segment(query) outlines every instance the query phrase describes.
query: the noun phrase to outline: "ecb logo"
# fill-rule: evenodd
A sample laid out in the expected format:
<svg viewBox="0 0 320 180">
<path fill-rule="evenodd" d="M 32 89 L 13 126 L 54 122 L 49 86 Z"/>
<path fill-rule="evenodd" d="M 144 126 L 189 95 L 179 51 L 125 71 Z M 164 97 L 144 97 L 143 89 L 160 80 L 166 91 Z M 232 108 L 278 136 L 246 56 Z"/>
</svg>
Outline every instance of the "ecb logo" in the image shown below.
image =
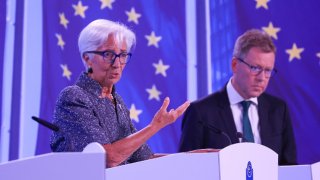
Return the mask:
<svg viewBox="0 0 320 180">
<path fill-rule="evenodd" d="M 247 165 L 246 172 L 246 180 L 253 180 L 253 169 L 250 161 L 249 160 Z"/>
</svg>

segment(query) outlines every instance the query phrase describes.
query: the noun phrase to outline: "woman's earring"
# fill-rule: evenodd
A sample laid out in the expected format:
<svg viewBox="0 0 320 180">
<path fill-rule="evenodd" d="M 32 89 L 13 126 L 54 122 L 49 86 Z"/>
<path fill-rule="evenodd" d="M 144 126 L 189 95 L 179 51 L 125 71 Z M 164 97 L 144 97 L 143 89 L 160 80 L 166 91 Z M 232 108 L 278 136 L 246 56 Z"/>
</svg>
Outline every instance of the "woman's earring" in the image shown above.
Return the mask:
<svg viewBox="0 0 320 180">
<path fill-rule="evenodd" d="M 92 67 L 89 67 L 87 71 L 89 74 L 93 73 L 93 71 Z"/>
</svg>

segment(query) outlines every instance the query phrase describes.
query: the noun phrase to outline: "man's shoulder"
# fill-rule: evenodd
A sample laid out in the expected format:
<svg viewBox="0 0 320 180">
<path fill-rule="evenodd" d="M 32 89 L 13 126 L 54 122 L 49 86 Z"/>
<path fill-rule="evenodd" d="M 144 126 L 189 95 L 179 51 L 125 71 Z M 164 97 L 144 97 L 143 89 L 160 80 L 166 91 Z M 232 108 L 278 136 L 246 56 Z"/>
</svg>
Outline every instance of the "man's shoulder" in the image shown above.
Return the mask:
<svg viewBox="0 0 320 180">
<path fill-rule="evenodd" d="M 268 93 L 264 93 L 262 94 L 258 97 L 258 101 L 267 102 L 270 104 L 277 105 L 275 104 L 279 104 L 283 105 L 287 103 L 281 98 L 273 95 L 272 95 Z"/>
<path fill-rule="evenodd" d="M 217 105 L 219 104 L 228 102 L 228 99 L 226 91 L 222 90 L 215 92 L 211 94 L 201 98 L 201 99 L 194 101 L 192 104 L 199 106 L 205 105 L 204 106 L 210 105 L 212 106 Z"/>
</svg>

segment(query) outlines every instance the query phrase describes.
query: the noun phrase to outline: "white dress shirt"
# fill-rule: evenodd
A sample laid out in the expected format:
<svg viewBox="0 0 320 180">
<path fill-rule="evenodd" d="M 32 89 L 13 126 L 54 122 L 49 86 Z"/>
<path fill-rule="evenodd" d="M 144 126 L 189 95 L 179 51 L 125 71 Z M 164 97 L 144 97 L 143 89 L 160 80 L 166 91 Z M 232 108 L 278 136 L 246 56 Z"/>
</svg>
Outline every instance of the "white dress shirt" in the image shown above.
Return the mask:
<svg viewBox="0 0 320 180">
<path fill-rule="evenodd" d="M 248 114 L 253 134 L 255 143 L 261 144 L 260 132 L 258 110 L 258 102 L 257 97 L 248 99 L 244 99 L 236 90 L 233 86 L 230 79 L 227 85 L 227 92 L 233 116 L 237 131 L 243 133 L 242 112 L 242 107 L 240 103 L 242 101 L 251 101 L 251 103 L 248 110 Z"/>
</svg>

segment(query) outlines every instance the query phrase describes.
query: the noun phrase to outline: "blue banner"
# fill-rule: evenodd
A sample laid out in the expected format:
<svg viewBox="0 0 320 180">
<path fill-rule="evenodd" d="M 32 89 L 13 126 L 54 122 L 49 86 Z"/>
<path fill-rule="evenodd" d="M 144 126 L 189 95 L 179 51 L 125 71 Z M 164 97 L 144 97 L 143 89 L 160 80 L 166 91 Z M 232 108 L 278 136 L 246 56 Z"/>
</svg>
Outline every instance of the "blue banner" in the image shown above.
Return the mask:
<svg viewBox="0 0 320 180">
<path fill-rule="evenodd" d="M 43 28 L 44 32 L 43 37 L 43 70 L 41 104 L 40 117 L 45 119 L 52 120 L 55 103 L 59 92 L 65 87 L 74 83 L 81 71 L 85 70 L 79 54 L 77 42 L 78 36 L 83 27 L 95 19 L 104 18 L 114 21 L 118 21 L 126 25 L 136 33 L 137 37 L 137 45 L 133 53 L 131 60 L 127 65 L 120 81 L 116 84 L 118 93 L 122 96 L 128 107 L 132 119 L 138 129 L 145 127 L 151 120 L 162 103 L 163 99 L 168 95 L 171 99 L 171 103 L 169 108 L 175 108 L 187 99 L 186 70 L 186 63 L 185 3 L 184 0 L 172 1 L 163 1 L 159 0 L 149 1 L 140 0 L 128 1 L 101 1 L 81 0 L 65 1 L 61 0 L 51 1 L 44 0 L 43 3 Z M 176 123 L 163 129 L 147 142 L 155 152 L 176 152 L 178 143 L 180 136 L 180 119 Z M 38 134 L 37 149 L 37 154 L 49 152 L 49 141 L 50 131 L 40 126 Z"/>
<path fill-rule="evenodd" d="M 229 0 L 221 2 L 221 1 L 212 0 L 210 6 L 210 17 L 214 18 L 211 22 L 212 42 L 212 53 L 213 89 L 218 90 L 231 75 L 230 67 L 233 45 L 237 36 L 249 29 L 255 28 L 263 30 L 269 34 L 273 39 L 277 47 L 276 64 L 275 66 L 278 72 L 269 82 L 268 92 L 285 100 L 290 108 L 297 146 L 298 156 L 298 162 L 301 164 L 308 164 L 320 161 L 320 146 L 318 138 L 320 135 L 320 102 L 319 98 L 320 86 L 319 82 L 320 72 L 320 26 L 318 18 L 320 14 L 319 9 L 320 5 L 319 1 L 314 0 L 308 1 L 300 1 L 296 0 L 288 1 L 264 0 L 251 0 L 233 1 Z"/>
<path fill-rule="evenodd" d="M 0 0 L 0 68 L 1 72 L 3 72 L 4 52 L 5 34 L 6 26 L 6 0 Z M 0 88 L 0 115 L 2 115 L 2 90 L 3 78 L 3 74 L 4 73 L 0 73 L 0 81 L 1 79 Z M 2 116 L 0 116 L 0 126 L 2 123 Z M 0 135 L 1 133 L 1 129 L 3 128 L 0 128 Z"/>
</svg>

